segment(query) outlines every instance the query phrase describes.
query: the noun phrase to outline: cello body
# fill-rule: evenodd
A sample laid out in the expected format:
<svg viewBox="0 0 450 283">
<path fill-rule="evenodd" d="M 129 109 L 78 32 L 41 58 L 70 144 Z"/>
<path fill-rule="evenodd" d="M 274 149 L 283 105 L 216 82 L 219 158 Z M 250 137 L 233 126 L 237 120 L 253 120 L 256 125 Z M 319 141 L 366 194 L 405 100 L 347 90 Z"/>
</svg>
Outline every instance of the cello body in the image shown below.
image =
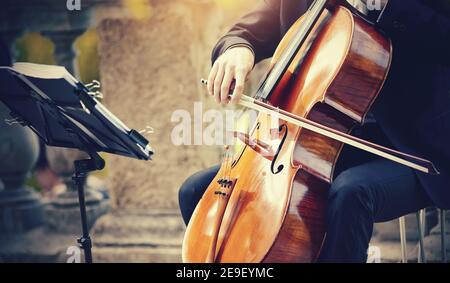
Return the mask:
<svg viewBox="0 0 450 283">
<path fill-rule="evenodd" d="M 272 133 L 271 117 L 260 112 L 250 137 L 262 141 L 277 150 L 270 154 L 262 154 L 250 146 L 235 154 L 229 166 L 224 163 L 198 204 L 188 225 L 183 243 L 182 256 L 183 262 L 314 262 L 319 255 L 325 236 L 327 197 L 335 166 L 343 147 L 342 143 L 294 125 L 281 121 L 276 135 Z M 331 11 L 324 10 L 302 47 L 298 50 L 288 68 L 267 100 L 272 105 L 345 133 L 350 133 L 355 125 L 363 123 L 366 115 L 380 92 L 389 70 L 392 54 L 391 42 L 370 25 L 347 8 L 341 6 Z M 290 29 L 280 43 L 273 57 L 271 66 L 275 65 L 304 21 L 303 16 Z M 221 182 L 226 175 L 228 183 Z"/>
</svg>

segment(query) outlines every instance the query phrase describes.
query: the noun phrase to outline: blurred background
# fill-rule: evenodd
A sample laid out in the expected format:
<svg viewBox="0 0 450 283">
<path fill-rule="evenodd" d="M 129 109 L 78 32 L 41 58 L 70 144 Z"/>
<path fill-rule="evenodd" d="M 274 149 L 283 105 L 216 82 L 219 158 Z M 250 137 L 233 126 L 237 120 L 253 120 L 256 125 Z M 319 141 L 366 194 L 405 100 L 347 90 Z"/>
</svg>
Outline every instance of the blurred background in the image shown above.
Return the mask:
<svg viewBox="0 0 450 283">
<path fill-rule="evenodd" d="M 90 175 L 87 184 L 87 213 L 93 244 L 94 262 L 180 262 L 181 244 L 185 228 L 178 207 L 178 188 L 187 177 L 220 161 L 221 150 L 219 146 L 174 146 L 169 137 L 174 126 L 170 118 L 175 110 L 184 109 L 193 114 L 193 102 L 202 101 L 204 111 L 217 107 L 198 80 L 209 73 L 211 51 L 217 40 L 242 15 L 253 8 L 259 0 L 80 0 L 81 10 L 67 10 L 66 0 L 2 0 L 0 12 L 1 66 L 17 62 L 27 62 L 62 65 L 82 82 L 101 81 L 103 97 L 102 103 L 131 128 L 140 129 L 150 126 L 155 130 L 149 138 L 156 153 L 152 162 L 145 162 L 103 154 L 107 164 L 105 169 Z M 73 161 L 81 156 L 79 151 L 45 147 L 31 131 L 18 125 L 8 126 L 3 120 L 10 118 L 8 109 L 0 102 L 0 262 L 64 262 L 72 260 L 70 247 L 76 245 L 76 239 L 81 233 L 77 194 L 71 183 Z M 399 261 L 398 221 L 377 226 L 376 245 L 383 246 L 384 261 Z M 417 257 L 415 217 L 411 216 L 407 223 L 411 260 Z M 268 62 L 264 62 L 256 67 L 247 86 L 247 93 L 252 93 Z"/>
<path fill-rule="evenodd" d="M 0 17 L 0 35 L 3 53 L 1 65 L 19 62 L 62 65 L 85 84 L 97 79 L 102 85 L 103 103 L 127 125 L 138 130 L 151 126 L 155 132 L 149 138 L 156 153 L 152 162 L 145 162 L 103 154 L 107 164 L 104 170 L 91 174 L 88 179 L 87 202 L 88 220 L 94 242 L 94 261 L 111 262 L 157 262 L 180 261 L 181 243 L 185 228 L 178 209 L 178 188 L 187 177 L 220 161 L 221 148 L 214 146 L 174 146 L 169 138 L 174 125 L 170 118 L 175 110 L 183 109 L 193 113 L 194 102 L 202 100 L 205 111 L 217 107 L 198 80 L 209 73 L 211 51 L 217 40 L 242 14 L 250 10 L 258 1 L 220 0 L 81 0 L 81 10 L 67 10 L 66 0 L 7 0 L 1 2 Z M 71 183 L 72 162 L 81 156 L 79 151 L 44 146 L 31 131 L 18 125 L 9 126 L 2 121 L 9 118 L 9 110 L 1 103 L 0 108 L 0 234 L 0 261 L 49 261 L 64 262 L 71 256 L 66 254 L 68 247 L 76 245 L 76 238 L 81 234 L 77 194 Z M 254 84 L 252 79 L 249 88 Z"/>
</svg>

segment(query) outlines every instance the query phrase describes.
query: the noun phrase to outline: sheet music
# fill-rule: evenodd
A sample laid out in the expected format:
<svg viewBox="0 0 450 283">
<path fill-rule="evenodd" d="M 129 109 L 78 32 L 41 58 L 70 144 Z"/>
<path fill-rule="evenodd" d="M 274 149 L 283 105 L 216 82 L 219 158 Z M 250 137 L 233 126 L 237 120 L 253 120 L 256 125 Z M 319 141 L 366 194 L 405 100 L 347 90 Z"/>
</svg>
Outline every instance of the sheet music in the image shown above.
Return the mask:
<svg viewBox="0 0 450 283">
<path fill-rule="evenodd" d="M 89 93 L 89 89 L 70 74 L 64 67 L 25 63 L 17 63 L 12 67 L 0 67 L 0 71 L 6 70 L 2 75 L 7 101 L 15 105 L 14 109 L 18 116 L 24 111 L 20 106 L 24 98 L 31 104 L 36 105 L 34 109 L 41 109 L 36 112 L 37 116 L 45 114 L 38 123 L 49 125 L 47 119 L 54 122 L 52 128 L 40 127 L 43 135 L 50 133 L 50 143 L 57 146 L 82 146 L 79 142 L 68 139 L 63 133 L 71 130 L 64 125 L 58 123 L 60 119 L 53 114 L 48 117 L 48 113 L 53 113 L 52 108 L 56 106 L 57 111 L 75 126 L 74 130 L 82 133 L 104 151 L 144 159 L 149 159 L 153 153 L 152 149 L 148 141 L 143 137 L 136 136 L 137 131 L 132 130 Z M 20 100 L 14 100 L 14 94 L 21 89 L 19 82 L 11 81 L 15 87 L 6 83 L 15 76 L 24 83 L 24 93 L 20 94 Z M 86 105 L 83 107 L 82 102 L 76 92 L 80 87 L 83 92 L 83 98 Z M 11 87 L 16 89 L 13 94 L 7 92 Z M 31 121 L 35 120 L 28 115 Z M 108 138 L 107 133 L 112 134 Z M 98 136 L 95 131 L 99 131 Z"/>
</svg>

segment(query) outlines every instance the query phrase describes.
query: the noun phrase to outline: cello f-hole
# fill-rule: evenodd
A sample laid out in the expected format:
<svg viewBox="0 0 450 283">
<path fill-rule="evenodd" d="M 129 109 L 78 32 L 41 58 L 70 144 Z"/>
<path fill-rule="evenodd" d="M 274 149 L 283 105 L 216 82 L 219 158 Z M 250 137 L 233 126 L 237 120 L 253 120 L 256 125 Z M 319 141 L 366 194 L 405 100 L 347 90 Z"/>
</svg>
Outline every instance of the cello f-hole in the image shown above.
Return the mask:
<svg viewBox="0 0 450 283">
<path fill-rule="evenodd" d="M 276 163 L 281 150 L 286 140 L 288 133 L 288 127 L 284 124 L 279 127 L 279 130 L 280 134 L 283 130 L 284 128 L 284 132 L 283 137 L 278 147 L 271 164 L 271 172 L 274 174 L 278 174 L 284 169 L 284 165 L 280 164 L 277 168 L 276 165 Z"/>
</svg>

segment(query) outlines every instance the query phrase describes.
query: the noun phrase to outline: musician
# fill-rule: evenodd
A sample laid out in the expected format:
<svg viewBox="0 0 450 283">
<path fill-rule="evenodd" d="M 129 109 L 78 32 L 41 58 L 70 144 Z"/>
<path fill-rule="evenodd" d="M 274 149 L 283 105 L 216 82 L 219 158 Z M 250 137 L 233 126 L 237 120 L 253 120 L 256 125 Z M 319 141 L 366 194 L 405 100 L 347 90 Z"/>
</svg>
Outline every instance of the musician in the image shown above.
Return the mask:
<svg viewBox="0 0 450 283">
<path fill-rule="evenodd" d="M 385 0 L 383 8 L 377 15 L 372 14 L 379 29 L 393 40 L 393 60 L 390 72 L 384 87 L 372 110 L 376 128 L 381 130 L 374 136 L 402 151 L 432 160 L 442 174 L 436 176 L 423 174 L 400 164 L 379 158 L 357 160 L 363 155 L 361 151 L 348 155 L 346 163 L 337 171 L 329 192 L 327 218 L 327 235 L 318 262 L 365 262 L 374 222 L 388 221 L 432 205 L 450 209 L 450 30 L 449 1 L 401 0 Z M 233 103 L 242 95 L 245 80 L 255 63 L 271 56 L 285 32 L 311 5 L 312 0 L 266 0 L 232 27 L 230 31 L 219 40 L 212 53 L 213 66 L 209 75 L 208 91 L 218 102 L 226 104 L 231 83 L 235 81 Z M 217 166 L 191 176 L 182 186 L 179 193 L 180 206 L 184 221 L 188 222 L 199 200 L 218 170 Z M 377 130 L 369 130 L 373 134 Z"/>
</svg>

